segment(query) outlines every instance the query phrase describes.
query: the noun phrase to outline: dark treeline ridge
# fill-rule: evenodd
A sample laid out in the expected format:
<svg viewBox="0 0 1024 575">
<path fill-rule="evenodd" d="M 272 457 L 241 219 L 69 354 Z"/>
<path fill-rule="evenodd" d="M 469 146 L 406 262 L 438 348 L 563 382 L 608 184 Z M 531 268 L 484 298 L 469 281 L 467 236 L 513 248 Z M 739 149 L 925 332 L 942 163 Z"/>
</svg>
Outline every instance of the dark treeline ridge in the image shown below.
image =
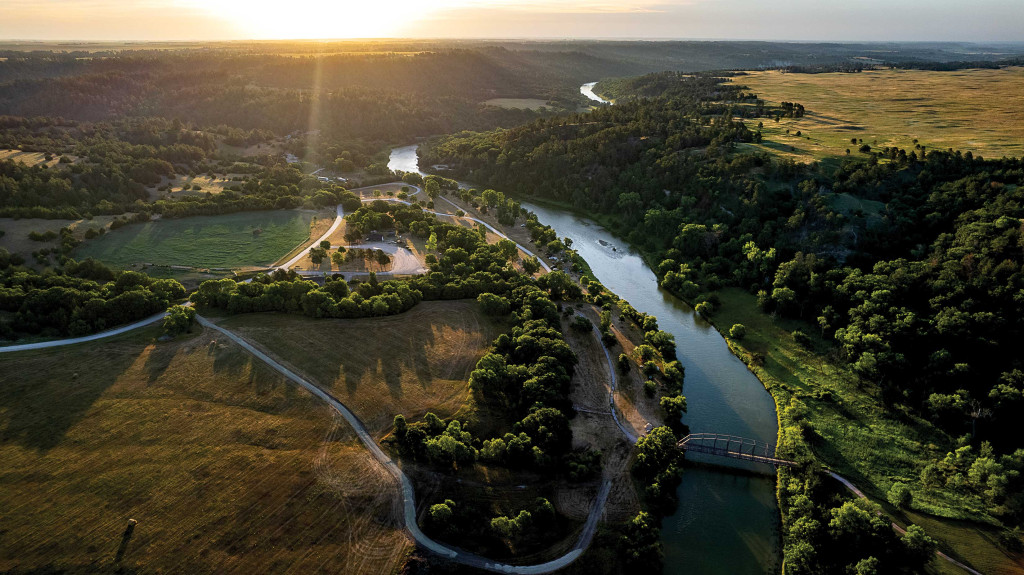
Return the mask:
<svg viewBox="0 0 1024 575">
<path fill-rule="evenodd" d="M 314 127 L 326 138 L 364 139 L 378 144 L 464 129 L 481 129 L 520 123 L 536 117 L 540 112 L 486 106 L 481 103 L 495 97 L 526 97 L 560 101 L 559 107 L 575 107 L 581 96 L 555 72 L 563 66 L 556 57 L 538 58 L 507 50 L 472 50 L 448 48 L 438 51 L 374 54 L 339 54 L 300 56 L 213 51 L 122 52 L 112 57 L 70 60 L 59 54 L 17 54 L 0 63 L 0 114 L 59 117 L 87 121 L 103 121 L 125 117 L 160 116 L 204 126 L 224 125 L 247 130 L 268 130 L 281 135 Z"/>
<path fill-rule="evenodd" d="M 648 254 L 665 288 L 694 303 L 700 313 L 714 313 L 720 287 L 737 286 L 757 294 L 763 311 L 803 319 L 834 342 L 834 356 L 847 361 L 861 377 L 880 386 L 886 403 L 931 419 L 953 436 L 972 433 L 959 455 L 933 465 L 927 483 L 974 492 L 1005 525 L 1020 525 L 1024 511 L 1018 484 L 1024 456 L 1019 412 L 1024 402 L 1024 373 L 1017 347 L 1024 310 L 1024 203 L 1024 163 L 1017 159 L 984 159 L 956 151 L 884 149 L 864 152 L 833 169 L 817 164 L 799 165 L 760 153 L 735 153 L 736 143 L 754 140 L 750 109 L 742 110 L 741 87 L 707 77 L 657 75 L 638 85 L 671 85 L 660 98 L 641 98 L 584 115 L 542 120 L 526 126 L 483 134 L 467 133 L 438 139 L 424 152 L 426 163 L 450 164 L 456 175 L 520 196 L 555 202 L 594 216 Z M 788 537 L 787 558 L 800 550 L 790 546 L 804 540 L 803 572 L 828 572 L 850 566 L 851 553 L 828 555 L 814 542 L 828 530 L 830 513 L 872 514 L 872 510 L 835 509 L 787 517 L 790 529 L 803 516 L 817 527 Z M 878 216 L 835 211 L 830 200 L 841 193 L 886 204 Z M 782 499 L 785 514 L 792 513 L 795 498 L 817 493 L 809 474 L 804 485 Z M 898 543 L 885 538 L 885 553 L 895 570 L 906 557 Z"/>
<path fill-rule="evenodd" d="M 523 123 L 546 113 L 481 105 L 492 97 L 541 98 L 566 111 L 585 103 L 577 88 L 581 83 L 605 78 L 630 76 L 662 70 L 697 71 L 842 64 L 866 57 L 889 61 L 946 62 L 971 58 L 996 60 L 1013 51 L 1005 47 L 943 43 L 910 43 L 658 42 L 385 41 L 309 43 L 296 42 L 228 43 L 149 49 L 143 44 L 120 50 L 82 45 L 71 51 L 46 50 L 44 46 L 9 46 L 0 52 L 0 114 L 58 117 L 94 121 L 133 116 L 160 116 L 204 126 L 224 125 L 247 130 L 269 130 L 279 135 L 316 128 L 325 138 L 372 141 L 378 145 L 466 129 L 479 130 Z"/>
</svg>

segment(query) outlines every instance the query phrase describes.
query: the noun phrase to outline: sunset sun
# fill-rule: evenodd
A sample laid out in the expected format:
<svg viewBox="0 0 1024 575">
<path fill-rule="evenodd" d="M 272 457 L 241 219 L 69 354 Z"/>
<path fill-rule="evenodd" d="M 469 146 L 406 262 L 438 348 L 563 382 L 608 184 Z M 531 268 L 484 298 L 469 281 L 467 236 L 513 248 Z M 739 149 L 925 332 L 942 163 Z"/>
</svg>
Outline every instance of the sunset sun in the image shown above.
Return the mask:
<svg viewBox="0 0 1024 575">
<path fill-rule="evenodd" d="M 349 0 L 293 0 L 288 3 L 266 0 L 180 0 L 189 7 L 206 12 L 248 36 L 270 39 L 368 38 L 398 35 L 404 27 L 438 8 L 438 2 L 427 3 L 410 0 L 390 0 L 386 2 L 364 2 Z"/>
</svg>

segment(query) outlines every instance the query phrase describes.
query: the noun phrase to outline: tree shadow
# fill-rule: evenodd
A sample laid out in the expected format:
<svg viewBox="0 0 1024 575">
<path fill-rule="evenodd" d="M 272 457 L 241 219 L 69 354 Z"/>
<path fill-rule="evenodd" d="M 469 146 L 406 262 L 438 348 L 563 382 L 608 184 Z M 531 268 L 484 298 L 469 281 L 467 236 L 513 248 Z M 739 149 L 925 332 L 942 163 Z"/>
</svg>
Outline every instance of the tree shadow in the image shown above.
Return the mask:
<svg viewBox="0 0 1024 575">
<path fill-rule="evenodd" d="M 3 424 L 0 434 L 0 442 L 16 442 L 27 448 L 46 453 L 61 443 L 69 429 L 86 417 L 94 403 L 133 365 L 147 345 L 105 344 L 86 344 L 88 353 L 81 344 L 70 348 L 53 348 L 24 353 L 10 354 L 0 357 L 0 420 Z M 90 361 L 81 357 L 86 353 L 90 356 L 100 355 L 103 361 Z"/>
</svg>

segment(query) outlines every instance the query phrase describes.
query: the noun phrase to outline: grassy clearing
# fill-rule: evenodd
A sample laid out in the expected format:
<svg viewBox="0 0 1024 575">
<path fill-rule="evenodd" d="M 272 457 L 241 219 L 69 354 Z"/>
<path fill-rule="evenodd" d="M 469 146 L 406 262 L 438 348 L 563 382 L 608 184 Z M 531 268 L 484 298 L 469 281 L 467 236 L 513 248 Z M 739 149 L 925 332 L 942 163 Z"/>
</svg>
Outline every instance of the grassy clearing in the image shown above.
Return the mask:
<svg viewBox="0 0 1024 575">
<path fill-rule="evenodd" d="M 32 167 L 39 165 L 45 165 L 51 168 L 59 164 L 60 154 L 53 154 L 50 160 L 46 160 L 44 152 L 29 152 L 13 149 L 0 149 L 0 160 L 11 160 Z M 78 156 L 67 156 L 73 161 L 78 161 Z"/>
<path fill-rule="evenodd" d="M 159 327 L 94 344 L 0 356 L 0 508 L 4 509 L 0 541 L 0 572 L 94 573 L 99 572 L 235 573 L 335 570 L 348 573 L 392 573 L 412 548 L 396 522 L 396 491 L 389 476 L 354 439 L 351 430 L 320 402 L 211 330 L 171 342 L 154 343 Z M 139 521 L 120 567 L 114 560 L 128 518 Z"/>
<path fill-rule="evenodd" d="M 87 230 L 91 229 L 98 230 L 102 228 L 108 228 L 115 216 L 97 216 L 92 219 L 69 220 L 57 219 L 22 219 L 0 218 L 0 229 L 6 233 L 0 238 L 0 248 L 6 249 L 10 252 L 21 255 L 29 266 L 40 267 L 30 254 L 43 248 L 58 248 L 60 243 L 56 240 L 42 242 L 29 239 L 28 235 L 32 232 L 44 233 L 50 231 L 56 233 L 64 227 L 70 227 L 76 239 L 83 240 Z"/>
<path fill-rule="evenodd" d="M 142 263 L 218 268 L 236 268 L 269 265 L 301 243 L 310 239 L 313 213 L 301 211 L 268 211 L 160 220 L 127 226 L 85 243 L 74 251 L 73 256 L 77 259 L 92 257 L 116 267 L 127 267 Z"/>
<path fill-rule="evenodd" d="M 407 313 L 389 317 L 346 320 L 313 319 L 283 314 L 255 314 L 235 316 L 222 321 L 223 325 L 259 345 L 284 363 L 331 392 L 355 413 L 378 438 L 390 431 L 394 415 L 401 413 L 412 421 L 431 411 L 442 417 L 450 417 L 464 407 L 469 397 L 468 381 L 470 373 L 499 332 L 499 326 L 480 314 L 475 301 L 445 301 L 441 302 L 423 302 Z"/>
<path fill-rule="evenodd" d="M 509 109 L 522 109 L 539 110 L 548 107 L 547 101 L 541 99 L 525 98 L 495 98 L 482 102 L 486 105 L 494 106 Z"/>
<path fill-rule="evenodd" d="M 943 489 L 927 489 L 920 484 L 920 472 L 926 464 L 945 455 L 954 445 L 952 438 L 913 414 L 895 411 L 892 406 L 882 404 L 877 387 L 860 380 L 847 366 L 826 356 L 829 344 L 816 336 L 816 329 L 802 322 L 774 318 L 759 311 L 755 297 L 740 289 L 730 288 L 720 292 L 722 306 L 712 319 L 720 331 L 727 332 L 732 324 L 741 323 L 747 327 L 747 334 L 741 341 L 729 340 L 730 347 L 746 362 L 775 398 L 783 425 L 787 423 L 784 409 L 795 399 L 805 404 L 814 431 L 807 441 L 819 461 L 852 481 L 874 500 L 886 506 L 888 512 L 905 523 L 920 523 L 930 535 L 943 542 L 948 553 L 987 573 L 1020 573 L 1024 565 L 1024 558 L 1009 556 L 995 545 L 995 529 L 983 522 L 990 520 L 980 502 Z M 885 504 L 885 494 L 895 481 L 907 482 L 914 491 L 914 512 L 903 515 Z M 814 339 L 814 350 L 807 350 L 798 345 L 790 335 L 799 328 Z M 764 363 L 753 362 L 753 354 L 761 354 Z"/>
<path fill-rule="evenodd" d="M 986 157 L 1024 156 L 1024 111 L 1019 104 L 1019 87 L 1024 81 L 1024 67 L 996 70 L 964 70 L 949 72 L 910 70 L 879 70 L 850 74 L 786 74 L 775 71 L 755 72 L 735 79 L 772 104 L 787 101 L 802 103 L 808 111 L 802 119 L 764 120 L 764 142 L 760 147 L 797 160 L 808 161 L 844 156 L 847 148 L 855 157 L 860 144 L 851 144 L 851 138 L 857 138 L 874 147 L 895 146 L 913 150 L 915 138 L 929 149 L 958 149 Z"/>
<path fill-rule="evenodd" d="M 193 176 L 179 175 L 174 178 L 161 178 L 161 183 L 147 188 L 152 200 L 185 196 L 191 196 L 207 194 L 218 194 L 229 188 L 243 185 L 244 181 L 231 180 L 234 178 L 248 179 L 252 176 L 244 174 L 220 174 L 213 177 L 206 175 Z M 195 186 L 199 186 L 201 188 L 196 191 Z"/>
</svg>

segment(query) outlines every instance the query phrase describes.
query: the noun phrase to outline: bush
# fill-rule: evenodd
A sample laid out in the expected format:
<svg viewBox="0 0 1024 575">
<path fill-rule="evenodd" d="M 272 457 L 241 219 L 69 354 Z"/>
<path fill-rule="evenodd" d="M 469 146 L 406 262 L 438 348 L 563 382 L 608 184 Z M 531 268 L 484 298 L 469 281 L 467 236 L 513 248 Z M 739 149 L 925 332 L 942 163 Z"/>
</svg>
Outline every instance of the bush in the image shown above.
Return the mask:
<svg viewBox="0 0 1024 575">
<path fill-rule="evenodd" d="M 732 326 L 729 331 L 729 337 L 736 340 L 740 340 L 744 338 L 746 334 L 746 327 L 742 324 L 737 323 Z"/>
<path fill-rule="evenodd" d="M 799 330 L 794 330 L 791 335 L 796 343 L 801 346 L 808 349 L 812 347 L 813 343 L 810 337 L 803 332 Z"/>
<path fill-rule="evenodd" d="M 901 482 L 895 482 L 890 488 L 887 494 L 887 500 L 895 507 L 902 509 L 908 509 L 912 503 L 913 497 L 911 492 L 909 486 Z"/>
<path fill-rule="evenodd" d="M 585 317 L 581 315 L 576 315 L 572 323 L 572 328 L 576 331 L 581 333 L 585 333 L 591 330 L 593 326 L 591 321 Z"/>
<path fill-rule="evenodd" d="M 173 337 L 183 333 L 190 332 L 192 327 L 195 322 L 196 312 L 194 308 L 180 305 L 176 305 L 169 308 L 164 319 L 163 327 L 166 334 Z"/>
<path fill-rule="evenodd" d="M 622 374 L 627 374 L 630 370 L 631 361 L 629 357 L 626 353 L 621 353 L 618 357 L 618 368 Z"/>
</svg>

